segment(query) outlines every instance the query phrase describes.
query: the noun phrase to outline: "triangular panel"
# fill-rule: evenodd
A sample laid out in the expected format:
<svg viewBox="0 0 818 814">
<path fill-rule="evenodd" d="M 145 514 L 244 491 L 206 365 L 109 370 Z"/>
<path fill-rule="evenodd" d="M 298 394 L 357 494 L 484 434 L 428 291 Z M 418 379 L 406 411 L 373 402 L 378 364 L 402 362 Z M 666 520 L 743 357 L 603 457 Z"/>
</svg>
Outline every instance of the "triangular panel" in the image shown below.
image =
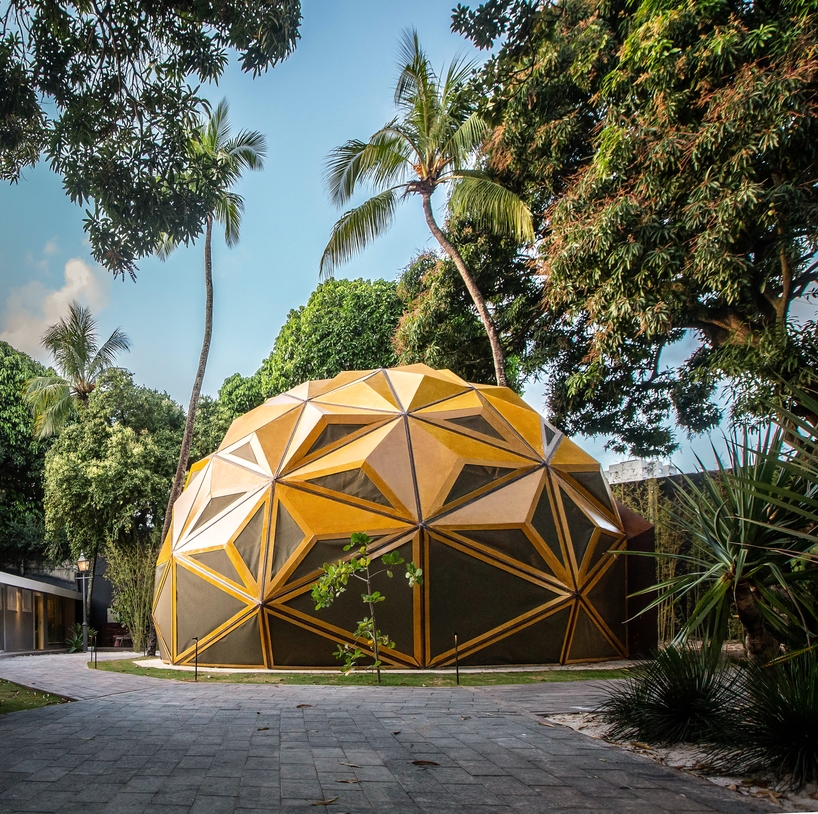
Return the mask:
<svg viewBox="0 0 818 814">
<path fill-rule="evenodd" d="M 254 578 L 258 580 L 259 566 L 262 544 L 262 535 L 264 524 L 264 515 L 267 507 L 266 503 L 259 507 L 249 522 L 234 541 L 234 545 Z"/>
<path fill-rule="evenodd" d="M 567 661 L 575 661 L 613 659 L 622 655 L 618 652 L 592 620 L 584 608 L 580 605 L 575 625 L 571 635 L 571 643 Z"/>
<path fill-rule="evenodd" d="M 217 573 L 221 576 L 236 583 L 241 586 L 244 584 L 235 567 L 224 549 L 217 549 L 211 551 L 203 552 L 190 555 L 192 559 Z"/>
<path fill-rule="evenodd" d="M 204 649 L 199 652 L 198 662 L 202 665 L 252 667 L 265 667 L 258 613 L 253 613 L 248 619 L 232 629 L 226 634 Z"/>
</svg>

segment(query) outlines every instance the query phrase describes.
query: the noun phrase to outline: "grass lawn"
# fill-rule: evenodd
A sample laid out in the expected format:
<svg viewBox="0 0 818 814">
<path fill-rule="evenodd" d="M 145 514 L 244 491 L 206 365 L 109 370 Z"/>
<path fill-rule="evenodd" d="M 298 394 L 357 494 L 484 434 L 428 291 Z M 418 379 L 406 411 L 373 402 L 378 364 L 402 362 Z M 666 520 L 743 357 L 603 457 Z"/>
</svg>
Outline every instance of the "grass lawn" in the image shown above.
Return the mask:
<svg viewBox="0 0 818 814">
<path fill-rule="evenodd" d="M 199 672 L 199 682 L 206 683 L 280 684 L 297 685 L 333 685 L 340 686 L 377 684 L 376 675 L 363 672 L 344 676 L 340 672 L 319 674 L 292 673 L 284 675 L 280 673 L 213 673 Z M 505 684 L 521 684 L 625 678 L 629 675 L 628 670 L 600 669 L 584 669 L 580 670 L 549 670 L 525 672 L 486 672 L 482 673 L 466 672 L 461 673 L 461 686 L 479 686 Z M 97 669 L 123 673 L 190 682 L 194 680 L 193 674 L 189 671 L 140 667 L 130 660 L 100 661 Z M 410 674 L 382 671 L 382 684 L 389 686 L 447 687 L 456 685 L 455 675 L 450 673 L 441 674 L 425 673 Z"/>
<path fill-rule="evenodd" d="M 54 704 L 67 703 L 66 699 L 59 696 L 28 688 L 0 679 L 0 714 L 41 707 Z"/>
</svg>

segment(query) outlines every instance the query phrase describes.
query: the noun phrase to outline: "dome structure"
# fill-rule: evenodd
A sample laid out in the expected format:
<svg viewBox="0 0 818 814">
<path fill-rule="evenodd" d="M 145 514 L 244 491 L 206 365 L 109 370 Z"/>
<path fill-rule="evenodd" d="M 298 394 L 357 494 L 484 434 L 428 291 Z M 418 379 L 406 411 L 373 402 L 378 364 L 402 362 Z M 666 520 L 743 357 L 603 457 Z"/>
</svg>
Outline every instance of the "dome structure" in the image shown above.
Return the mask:
<svg viewBox="0 0 818 814">
<path fill-rule="evenodd" d="M 387 597 L 378 607 L 378 624 L 396 643 L 380 653 L 384 664 L 403 667 L 445 666 L 454 663 L 454 634 L 458 633 L 460 664 L 564 663 L 626 656 L 626 558 L 616 554 L 626 546 L 622 522 L 598 463 L 552 426 L 508 388 L 467 383 L 449 371 L 413 366 L 343 373 L 330 380 L 306 382 L 234 420 L 217 452 L 193 466 L 186 487 L 174 506 L 171 527 L 158 558 L 154 612 L 162 658 L 175 664 L 193 663 L 218 666 L 287 667 L 335 666 L 337 642 L 353 642 L 353 632 L 366 611 L 357 590 L 348 590 L 328 609 L 316 610 L 309 591 L 323 564 L 352 555 L 342 551 L 353 532 L 366 532 L 373 540 L 373 556 L 396 550 L 423 568 L 423 585 L 409 589 L 403 579 L 380 577 L 374 587 Z"/>
</svg>

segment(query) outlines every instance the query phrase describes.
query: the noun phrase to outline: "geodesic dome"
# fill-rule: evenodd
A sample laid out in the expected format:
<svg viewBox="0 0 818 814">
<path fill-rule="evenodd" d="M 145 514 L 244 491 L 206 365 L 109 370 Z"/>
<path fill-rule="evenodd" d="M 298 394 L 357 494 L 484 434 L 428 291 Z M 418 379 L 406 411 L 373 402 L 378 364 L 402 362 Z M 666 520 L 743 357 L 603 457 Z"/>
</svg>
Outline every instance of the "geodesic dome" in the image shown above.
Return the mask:
<svg viewBox="0 0 818 814">
<path fill-rule="evenodd" d="M 162 658 L 175 664 L 192 663 L 198 640 L 198 663 L 216 666 L 297 667 L 334 666 L 337 642 L 352 642 L 357 623 L 366 611 L 354 585 L 328 609 L 316 611 L 309 592 L 323 564 L 353 555 L 342 551 L 353 532 L 366 532 L 375 542 L 370 551 L 376 556 L 394 550 L 423 568 L 424 584 L 409 590 L 401 576 L 378 578 L 374 587 L 387 597 L 378 607 L 378 626 L 394 640 L 395 648 L 380 651 L 386 666 L 442 666 L 454 663 L 454 633 L 458 633 L 461 664 L 576 662 L 626 656 L 626 581 L 623 527 L 599 464 L 546 422 L 509 388 L 469 384 L 450 372 L 414 365 L 390 369 L 345 372 L 330 380 L 308 382 L 270 400 L 234 421 L 217 452 L 193 466 L 185 489 L 174 506 L 171 527 L 158 559 L 154 611 Z"/>
</svg>

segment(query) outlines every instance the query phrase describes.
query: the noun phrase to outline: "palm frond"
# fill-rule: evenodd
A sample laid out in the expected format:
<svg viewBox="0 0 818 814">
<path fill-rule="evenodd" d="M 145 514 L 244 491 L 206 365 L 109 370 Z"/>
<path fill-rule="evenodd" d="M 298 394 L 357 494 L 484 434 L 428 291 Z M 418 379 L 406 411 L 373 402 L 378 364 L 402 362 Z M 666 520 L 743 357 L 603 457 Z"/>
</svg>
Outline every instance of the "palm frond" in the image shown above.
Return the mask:
<svg viewBox="0 0 818 814">
<path fill-rule="evenodd" d="M 379 131 L 367 142 L 352 139 L 331 152 L 326 163 L 325 180 L 332 202 L 339 207 L 350 199 L 359 184 L 369 182 L 376 188 L 388 185 L 392 186 L 405 180 L 411 168 L 410 156 L 413 147 L 391 122 Z"/>
<path fill-rule="evenodd" d="M 96 353 L 90 365 L 90 372 L 93 378 L 97 376 L 106 369 L 113 366 L 117 355 L 122 352 L 128 352 L 132 346 L 128 336 L 124 332 L 117 328 L 103 344 Z"/>
<path fill-rule="evenodd" d="M 349 260 L 375 238 L 387 230 L 391 226 L 399 199 L 395 187 L 388 189 L 372 197 L 360 206 L 345 213 L 334 226 L 328 243 L 320 262 L 320 275 L 322 279 L 329 279 L 338 265 Z"/>
<path fill-rule="evenodd" d="M 266 137 L 261 133 L 257 131 L 242 130 L 234 138 L 230 139 L 224 144 L 222 151 L 233 160 L 238 170 L 244 169 L 257 170 L 263 169 L 263 162 L 267 152 L 267 146 Z"/>
<path fill-rule="evenodd" d="M 238 242 L 242 217 L 244 210 L 244 199 L 239 195 L 228 191 L 217 202 L 215 213 L 215 219 L 225 227 L 225 241 L 228 247 L 233 248 Z"/>
<path fill-rule="evenodd" d="M 62 378 L 53 376 L 31 378 L 24 384 L 23 397 L 34 417 L 34 431 L 36 436 L 41 439 L 49 437 L 57 433 L 74 412 L 75 406 L 69 382 Z"/>
<path fill-rule="evenodd" d="M 490 131 L 489 125 L 479 114 L 475 112 L 459 125 L 451 135 L 441 151 L 455 158 L 453 163 L 458 170 L 464 167 L 469 158 L 476 152 L 486 139 Z"/>
<path fill-rule="evenodd" d="M 497 234 L 508 235 L 522 241 L 533 242 L 534 234 L 531 212 L 522 200 L 514 193 L 487 177 L 484 173 L 478 171 L 458 170 L 449 203 L 450 209 L 454 215 L 471 219 L 480 227 Z"/>
<path fill-rule="evenodd" d="M 156 249 L 156 254 L 159 259 L 165 262 L 180 244 L 169 234 L 163 233 L 160 237 Z"/>
</svg>

